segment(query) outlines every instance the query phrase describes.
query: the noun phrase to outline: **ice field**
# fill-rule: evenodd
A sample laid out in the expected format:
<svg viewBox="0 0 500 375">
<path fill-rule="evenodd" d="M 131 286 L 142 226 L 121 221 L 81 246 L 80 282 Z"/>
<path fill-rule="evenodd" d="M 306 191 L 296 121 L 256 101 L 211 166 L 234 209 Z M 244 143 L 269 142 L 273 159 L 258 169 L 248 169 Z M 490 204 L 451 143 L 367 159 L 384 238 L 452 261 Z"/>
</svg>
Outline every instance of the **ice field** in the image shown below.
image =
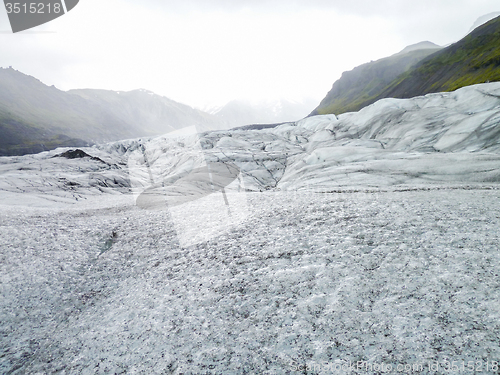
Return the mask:
<svg viewBox="0 0 500 375">
<path fill-rule="evenodd" d="M 315 193 L 249 193 L 249 216 L 216 238 L 186 248 L 180 247 L 167 210 L 146 211 L 121 204 L 106 208 L 30 209 L 13 208 L 3 211 L 0 226 L 2 301 L 0 312 L 2 339 L 1 373 L 136 373 L 213 374 L 217 373 L 286 374 L 302 366 L 310 366 L 310 373 L 378 373 L 363 370 L 334 371 L 336 365 L 360 361 L 389 365 L 429 363 L 453 361 L 486 365 L 500 359 L 500 266 L 500 190 L 442 190 L 385 192 Z"/>
<path fill-rule="evenodd" d="M 60 149 L 35 155 L 0 158 L 0 374 L 393 374 L 500 373 L 500 84 L 492 83 L 406 100 L 385 99 L 356 113 L 315 117 L 262 130 L 233 130 L 129 140 L 79 149 Z"/>
</svg>

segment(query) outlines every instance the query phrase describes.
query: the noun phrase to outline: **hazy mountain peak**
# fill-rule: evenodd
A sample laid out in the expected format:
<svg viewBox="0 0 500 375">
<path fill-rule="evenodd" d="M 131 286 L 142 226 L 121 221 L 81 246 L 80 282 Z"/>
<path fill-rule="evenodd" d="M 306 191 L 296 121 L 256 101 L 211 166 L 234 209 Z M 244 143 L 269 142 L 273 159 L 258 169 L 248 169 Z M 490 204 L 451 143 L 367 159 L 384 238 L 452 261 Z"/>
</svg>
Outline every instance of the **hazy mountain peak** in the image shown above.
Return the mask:
<svg viewBox="0 0 500 375">
<path fill-rule="evenodd" d="M 215 116 L 225 122 L 232 127 L 257 124 L 266 124 L 279 123 L 298 120 L 304 118 L 314 108 L 316 101 L 312 99 L 304 99 L 300 101 L 283 98 L 274 100 L 269 99 L 258 101 L 253 101 L 246 99 L 237 99 L 229 102 L 222 106 L 215 107 L 204 109 L 209 113 Z"/>
<path fill-rule="evenodd" d="M 149 90 L 141 88 L 141 89 L 132 90 L 131 92 L 137 92 L 139 93 L 153 95 L 157 96 L 159 95 Z"/>
<path fill-rule="evenodd" d="M 477 19 L 469 31 L 469 33 L 473 31 L 473 30 L 496 17 L 500 16 L 500 12 L 493 12 L 482 16 Z"/>
<path fill-rule="evenodd" d="M 28 74 L 26 74 L 16 69 L 11 66 L 7 68 L 1 67 L 0 70 L 0 77 L 2 81 L 11 85 L 10 89 L 14 89 L 15 86 L 20 87 L 23 85 L 34 85 L 38 87 L 49 87 L 37 78 Z M 50 86 L 50 88 L 54 88 L 54 86 Z"/>
<path fill-rule="evenodd" d="M 437 49 L 441 48 L 441 47 L 429 41 L 423 41 L 418 43 L 410 45 L 406 47 L 401 51 L 397 54 L 403 54 L 418 50 L 431 49 Z"/>
</svg>

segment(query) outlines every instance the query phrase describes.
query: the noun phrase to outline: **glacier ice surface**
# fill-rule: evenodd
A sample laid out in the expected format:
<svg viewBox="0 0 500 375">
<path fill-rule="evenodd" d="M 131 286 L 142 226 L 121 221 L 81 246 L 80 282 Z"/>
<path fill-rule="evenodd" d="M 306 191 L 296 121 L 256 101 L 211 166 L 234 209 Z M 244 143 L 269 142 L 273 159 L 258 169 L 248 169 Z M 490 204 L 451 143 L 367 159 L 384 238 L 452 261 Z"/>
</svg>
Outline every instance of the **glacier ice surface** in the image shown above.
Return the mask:
<svg viewBox="0 0 500 375">
<path fill-rule="evenodd" d="M 60 149 L 35 155 L 0 158 L 0 271 L 1 283 L 0 320 L 0 372 L 18 374 L 170 373 L 177 374 L 245 373 L 288 374 L 302 366 L 314 373 L 331 373 L 332 366 L 358 362 L 397 366 L 451 361 L 492 363 L 499 360 L 500 285 L 498 272 L 500 233 L 500 84 L 492 83 L 410 99 L 385 99 L 356 113 L 313 117 L 263 130 L 232 130 L 128 140 L 82 149 L 89 157 L 68 159 L 57 156 L 69 149 Z M 141 207 L 141 196 L 150 204 Z"/>
</svg>

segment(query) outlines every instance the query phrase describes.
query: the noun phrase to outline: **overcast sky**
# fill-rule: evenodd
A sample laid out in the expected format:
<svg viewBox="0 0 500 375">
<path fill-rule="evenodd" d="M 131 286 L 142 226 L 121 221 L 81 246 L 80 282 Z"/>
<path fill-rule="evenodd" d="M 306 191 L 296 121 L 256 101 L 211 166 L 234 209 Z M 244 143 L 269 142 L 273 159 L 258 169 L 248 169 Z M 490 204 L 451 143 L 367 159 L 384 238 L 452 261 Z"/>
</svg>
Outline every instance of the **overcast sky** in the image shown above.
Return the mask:
<svg viewBox="0 0 500 375">
<path fill-rule="evenodd" d="M 344 71 L 371 60 L 375 60 L 398 52 L 408 45 L 427 40 L 443 45 L 457 41 L 467 33 L 476 19 L 483 15 L 500 10 L 500 2 L 495 0 L 206 0 L 80 0 L 79 4 L 65 16 L 29 31 L 11 34 L 5 9 L 0 10 L 0 66 L 14 68 L 64 90 L 75 88 L 98 88 L 120 90 L 147 89 L 192 106 L 217 105 L 236 98 L 259 99 L 288 98 L 298 100 L 308 97 L 321 100 Z"/>
</svg>

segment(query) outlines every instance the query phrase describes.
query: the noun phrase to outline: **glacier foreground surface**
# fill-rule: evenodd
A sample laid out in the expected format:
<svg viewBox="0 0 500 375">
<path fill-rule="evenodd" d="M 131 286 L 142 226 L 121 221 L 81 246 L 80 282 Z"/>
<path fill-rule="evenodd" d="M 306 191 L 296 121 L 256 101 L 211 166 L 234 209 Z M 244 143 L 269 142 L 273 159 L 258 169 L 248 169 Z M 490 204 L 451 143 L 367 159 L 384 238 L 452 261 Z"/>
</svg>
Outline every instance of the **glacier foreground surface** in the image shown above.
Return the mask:
<svg viewBox="0 0 500 375">
<path fill-rule="evenodd" d="M 419 373 L 446 373 L 450 362 L 467 370 L 498 373 L 500 326 L 500 279 L 498 275 L 500 232 L 500 84 L 492 83 L 406 100 L 385 99 L 356 113 L 313 117 L 263 130 L 236 130 L 122 141 L 79 150 L 62 149 L 29 156 L 0 158 L 0 267 L 2 298 L 0 305 L 0 373 L 33 373 L 154 373 L 193 374 L 238 373 L 286 374 L 291 373 L 345 374 L 403 373 L 411 371 Z"/>
</svg>

